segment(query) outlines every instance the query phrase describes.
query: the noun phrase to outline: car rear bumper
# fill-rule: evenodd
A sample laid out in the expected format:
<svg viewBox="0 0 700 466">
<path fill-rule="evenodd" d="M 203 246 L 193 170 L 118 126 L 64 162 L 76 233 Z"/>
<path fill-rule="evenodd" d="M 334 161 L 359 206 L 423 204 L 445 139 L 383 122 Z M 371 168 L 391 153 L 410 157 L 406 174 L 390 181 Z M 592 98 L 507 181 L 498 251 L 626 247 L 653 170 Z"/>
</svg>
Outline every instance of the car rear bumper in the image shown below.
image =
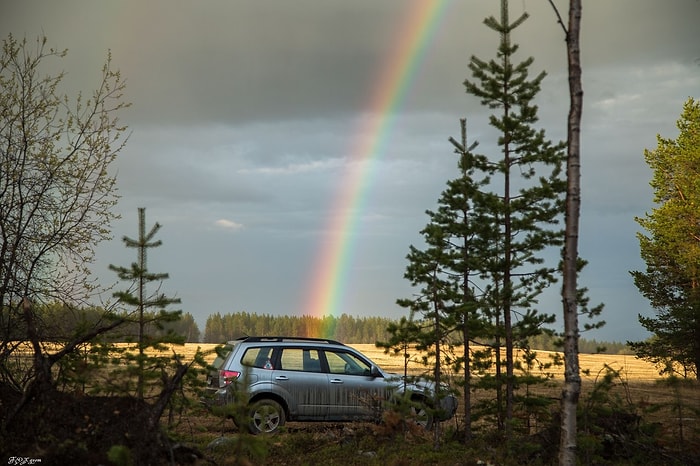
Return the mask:
<svg viewBox="0 0 700 466">
<path fill-rule="evenodd" d="M 209 408 L 226 405 L 229 397 L 227 395 L 227 388 L 221 388 L 207 387 L 204 393 L 200 399 L 200 403 L 204 405 Z"/>
</svg>

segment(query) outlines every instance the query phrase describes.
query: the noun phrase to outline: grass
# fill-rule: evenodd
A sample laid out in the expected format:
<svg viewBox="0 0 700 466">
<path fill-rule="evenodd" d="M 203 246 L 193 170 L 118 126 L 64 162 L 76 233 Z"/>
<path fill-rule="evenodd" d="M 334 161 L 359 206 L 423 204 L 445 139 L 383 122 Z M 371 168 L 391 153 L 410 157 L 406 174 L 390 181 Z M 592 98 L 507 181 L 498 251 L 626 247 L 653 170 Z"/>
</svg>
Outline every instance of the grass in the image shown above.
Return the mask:
<svg viewBox="0 0 700 466">
<path fill-rule="evenodd" d="M 238 431 L 230 420 L 215 416 L 199 405 L 197 395 L 189 392 L 192 403 L 183 405 L 182 411 L 162 419 L 163 424 L 178 441 L 194 446 L 206 456 L 198 464 L 236 465 L 241 464 L 302 465 L 307 464 L 345 465 L 480 465 L 551 464 L 552 460 L 537 453 L 543 445 L 540 435 L 557 422 L 548 417 L 536 426 L 544 428 L 536 434 L 519 436 L 519 444 L 506 446 L 498 433 L 478 429 L 474 439 L 466 444 L 462 439 L 464 414 L 462 405 L 455 418 L 440 425 L 439 449 L 433 434 L 407 422 L 388 410 L 383 423 L 288 423 L 279 435 L 254 437 Z M 613 421 L 617 411 L 642 416 L 638 429 L 645 429 L 645 444 L 634 444 L 629 460 L 608 462 L 601 455 L 600 436 L 591 435 L 583 437 L 580 444 L 581 464 L 642 464 L 649 466 L 664 464 L 700 464 L 700 385 L 695 381 L 688 383 L 672 383 L 660 376 L 652 364 L 629 355 L 602 355 L 580 354 L 583 386 L 579 405 L 587 418 L 610 415 Z M 403 358 L 386 354 L 371 344 L 350 344 L 389 372 L 403 373 Z M 546 384 L 535 386 L 537 394 L 545 396 L 553 402 L 548 409 L 555 414 L 563 383 L 563 367 L 555 366 L 548 370 L 554 378 Z M 171 356 L 174 350 L 185 361 L 192 360 L 198 349 L 206 353 L 207 362 L 214 361 L 216 344 L 186 344 L 163 351 L 160 356 Z M 494 398 L 493 391 L 477 390 L 472 397 L 473 403 Z M 674 454 L 682 454 L 681 458 L 659 454 L 644 456 L 650 445 Z M 558 438 L 548 438 L 544 451 L 557 452 Z M 409 372 L 415 375 L 426 371 L 417 363 L 410 363 Z M 546 360 L 555 353 L 538 351 L 539 359 Z M 614 377 L 608 379 L 607 366 L 616 371 Z"/>
<path fill-rule="evenodd" d="M 415 464 L 454 465 L 498 464 L 506 466 L 517 464 L 548 464 L 552 462 L 532 452 L 525 463 L 522 456 L 508 458 L 501 439 L 478 434 L 467 446 L 461 440 L 460 430 L 463 423 L 463 406 L 455 418 L 441 425 L 442 432 L 439 449 L 431 432 L 408 427 L 403 423 L 389 417 L 382 424 L 352 423 L 288 423 L 284 431 L 274 436 L 253 439 L 246 434 L 239 433 L 231 421 L 219 418 L 196 406 L 191 408 L 174 431 L 181 440 L 196 444 L 210 460 L 220 465 L 249 464 L 300 465 L 306 464 L 346 465 L 411 465 Z M 651 442 L 680 451 L 691 449 L 700 453 L 699 431 L 700 427 L 700 388 L 696 382 L 676 387 L 670 386 L 653 365 L 630 355 L 581 354 L 579 358 L 582 371 L 582 395 L 579 403 L 583 410 L 600 413 L 599 391 L 608 367 L 616 371 L 606 389 L 607 400 L 613 404 L 604 406 L 603 413 L 626 410 L 643 416 L 645 424 L 652 426 L 658 439 L 649 438 Z M 647 466 L 658 464 L 687 464 L 687 456 L 675 463 L 673 457 L 646 458 L 641 451 L 632 452 L 629 460 L 607 463 L 600 456 L 600 445 L 595 442 L 591 448 L 582 443 L 581 451 L 588 447 L 588 456 L 583 456 L 582 464 L 643 464 Z M 350 344 L 389 372 L 403 373 L 403 358 L 389 355 L 372 344 Z M 563 381 L 563 366 L 547 370 L 555 376 L 548 384 L 536 387 L 538 393 L 555 400 L 560 397 Z M 188 344 L 175 350 L 186 358 L 192 358 L 197 349 L 211 352 L 205 359 L 214 361 L 213 344 Z M 418 363 L 410 363 L 410 374 L 419 374 L 425 370 Z M 679 422 L 683 423 L 685 437 L 682 444 L 673 444 L 679 437 Z M 477 401 L 494 393 L 481 391 L 473 396 Z M 209 447 L 211 441 L 225 437 L 225 442 L 217 447 Z M 515 447 L 521 452 L 533 447 L 524 443 Z M 538 351 L 540 359 L 547 359 L 550 353 Z M 679 417 L 678 406 L 684 406 L 683 419 Z M 556 438 L 550 445 L 556 451 Z M 553 411 L 559 405 L 555 402 L 552 406 Z"/>
<path fill-rule="evenodd" d="M 579 354 L 581 370 L 591 370 L 591 375 L 582 377 L 590 381 L 595 380 L 595 374 L 607 364 L 614 367 L 622 368 L 631 380 L 652 382 L 661 379 L 657 369 L 650 363 L 630 355 L 588 354 Z M 403 372 L 403 358 L 384 353 L 383 348 L 378 348 L 373 344 L 348 344 L 352 347 L 360 351 L 388 372 Z M 188 343 L 181 347 L 177 347 L 176 351 L 189 359 L 193 357 L 198 348 L 206 352 L 210 352 L 209 361 L 213 361 L 215 355 L 212 350 L 218 345 L 207 343 Z M 413 362 L 408 369 L 413 373 L 418 373 L 424 369 Z M 560 367 L 552 370 L 558 378 L 563 380 L 564 368 Z M 556 353 L 536 350 L 540 358 L 545 358 Z"/>
</svg>

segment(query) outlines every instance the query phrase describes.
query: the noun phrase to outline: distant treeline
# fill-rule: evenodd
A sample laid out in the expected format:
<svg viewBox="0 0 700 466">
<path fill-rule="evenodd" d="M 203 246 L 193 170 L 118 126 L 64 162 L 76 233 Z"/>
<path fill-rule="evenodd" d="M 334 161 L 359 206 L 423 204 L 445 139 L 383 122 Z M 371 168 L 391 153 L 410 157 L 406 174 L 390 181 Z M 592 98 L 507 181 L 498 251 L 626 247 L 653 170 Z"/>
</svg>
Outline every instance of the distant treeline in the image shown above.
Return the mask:
<svg viewBox="0 0 700 466">
<path fill-rule="evenodd" d="M 386 341 L 389 337 L 386 329 L 393 321 L 387 318 L 379 317 L 353 317 L 343 313 L 340 317 L 328 316 L 321 317 L 309 316 L 274 316 L 267 314 L 258 315 L 254 313 L 238 312 L 223 315 L 219 313 L 213 314 L 208 317 L 205 326 L 203 342 L 208 343 L 219 343 L 243 336 L 262 335 L 284 335 L 304 337 L 322 337 L 350 343 L 374 343 L 378 341 Z"/>
<path fill-rule="evenodd" d="M 183 313 L 179 321 L 165 323 L 162 328 L 148 327 L 146 333 L 157 335 L 170 331 L 183 336 L 186 342 L 222 343 L 242 336 L 257 335 L 284 335 L 304 337 L 324 337 L 347 343 L 362 344 L 373 344 L 379 341 L 388 341 L 389 337 L 386 328 L 396 320 L 380 317 L 355 317 L 344 314 L 338 317 L 332 316 L 277 316 L 244 312 L 223 314 L 219 313 L 211 314 L 207 319 L 203 335 L 191 313 Z M 39 306 L 37 310 L 37 323 L 45 329 L 44 334 L 53 335 L 56 341 L 67 341 L 76 334 L 107 323 L 105 310 L 100 308 L 75 309 L 59 304 Z M 582 338 L 578 341 L 580 353 L 634 354 L 624 342 L 604 342 Z M 133 340 L 138 333 L 138 323 L 128 322 L 103 337 L 115 341 L 124 341 Z M 529 342 L 531 348 L 549 351 L 559 351 L 558 337 L 542 334 L 531 338 Z M 16 333 L 18 337 L 23 334 L 23 329 L 16 328 L 10 333 Z M 6 321 L 0 313 L 0 323 Z M 112 318 L 120 315 L 112 313 Z"/>
<path fill-rule="evenodd" d="M 285 335 L 303 337 L 320 337 L 332 339 L 347 343 L 362 344 L 373 344 L 379 341 L 388 341 L 389 335 L 385 329 L 396 320 L 380 317 L 354 317 L 343 313 L 340 317 L 330 316 L 317 317 L 313 316 L 277 316 L 244 312 L 223 314 L 219 313 L 210 315 L 206 321 L 203 339 L 203 343 L 220 343 L 244 336 L 259 335 Z M 615 342 L 602 342 L 580 338 L 579 343 L 580 353 L 633 354 L 625 343 Z M 547 351 L 560 351 L 559 337 L 543 334 L 531 338 L 529 343 L 531 348 Z"/>
<path fill-rule="evenodd" d="M 120 313 L 108 312 L 99 307 L 77 308 L 56 303 L 45 305 L 34 305 L 35 323 L 42 335 L 50 335 L 49 340 L 59 342 L 72 340 L 78 335 L 85 334 L 95 328 L 107 326 L 116 319 L 126 319 L 125 323 L 101 336 L 100 339 L 116 342 L 127 341 L 135 341 L 139 331 L 135 313 Z M 201 338 L 200 331 L 191 313 L 183 313 L 177 321 L 164 323 L 160 328 L 152 323 L 146 325 L 145 333 L 154 336 L 172 332 L 183 337 L 186 342 L 199 342 Z M 21 339 L 27 334 L 26 329 L 17 326 L 6 331 L 9 340 Z M 5 309 L 0 312 L 0 324 L 5 328 L 5 323 L 10 321 L 7 314 L 9 310 Z M 156 313 L 146 312 L 146 320 L 156 317 Z M 24 324 L 23 320 L 17 321 Z"/>
</svg>

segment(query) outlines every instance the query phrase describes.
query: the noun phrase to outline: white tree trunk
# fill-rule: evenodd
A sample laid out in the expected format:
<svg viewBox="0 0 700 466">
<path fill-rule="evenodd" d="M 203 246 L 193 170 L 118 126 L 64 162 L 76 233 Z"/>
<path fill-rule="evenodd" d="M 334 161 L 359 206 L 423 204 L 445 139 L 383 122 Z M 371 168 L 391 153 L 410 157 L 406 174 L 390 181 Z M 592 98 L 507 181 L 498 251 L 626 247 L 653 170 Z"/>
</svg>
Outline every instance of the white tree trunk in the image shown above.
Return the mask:
<svg viewBox="0 0 700 466">
<path fill-rule="evenodd" d="M 581 389 L 581 383 L 578 350 L 579 331 L 578 326 L 577 293 L 577 276 L 579 224 L 581 196 L 580 191 L 580 129 L 583 101 L 583 93 L 581 81 L 580 48 L 579 38 L 581 15 L 581 0 L 570 0 L 569 19 L 567 34 L 567 49 L 570 95 L 570 109 L 568 119 L 567 188 L 566 207 L 566 236 L 564 249 L 563 292 L 565 381 L 562 393 L 561 408 L 561 431 L 559 457 L 559 465 L 576 465 L 577 439 L 577 407 Z"/>
</svg>

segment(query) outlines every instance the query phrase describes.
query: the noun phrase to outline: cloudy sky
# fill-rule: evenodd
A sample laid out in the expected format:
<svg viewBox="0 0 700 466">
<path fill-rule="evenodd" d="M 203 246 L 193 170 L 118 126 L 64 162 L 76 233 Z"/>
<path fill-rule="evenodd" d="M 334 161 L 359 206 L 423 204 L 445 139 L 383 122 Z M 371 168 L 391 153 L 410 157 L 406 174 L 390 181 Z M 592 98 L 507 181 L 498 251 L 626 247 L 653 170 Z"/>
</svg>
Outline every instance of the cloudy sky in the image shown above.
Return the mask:
<svg viewBox="0 0 700 466">
<path fill-rule="evenodd" d="M 136 256 L 119 241 L 122 236 L 137 236 L 137 207 L 146 207 L 147 224 L 161 223 L 163 246 L 149 253 L 149 270 L 171 274 L 162 291 L 182 298 L 182 309 L 193 314 L 202 328 L 209 313 L 241 311 L 301 315 L 321 312 L 308 306 L 334 280 L 336 300 L 328 313 L 397 318 L 406 313 L 394 303 L 413 292 L 403 276 L 409 244 L 421 245 L 420 232 L 448 179 L 456 177 L 456 161 L 447 139 L 459 134 L 458 119 L 467 117 L 470 140 L 479 140 L 481 153 L 497 155 L 494 132 L 488 126 L 489 112 L 463 90 L 469 56 L 491 59 L 499 36 L 482 24 L 486 16 L 499 14 L 496 0 L 440 0 L 430 9 L 429 0 L 230 0 L 193 2 L 181 0 L 64 1 L 4 0 L 0 5 L 0 32 L 30 39 L 44 33 L 52 46 L 70 50 L 60 66 L 67 72 L 65 91 L 88 90 L 95 87 L 108 50 L 127 81 L 127 99 L 134 104 L 120 117 L 132 133 L 114 168 L 118 176 L 121 220 L 113 224 L 114 240 L 99 247 L 95 271 L 106 284 L 115 280 L 106 265 L 129 265 Z M 634 217 L 652 209 L 649 171 L 642 152 L 656 147 L 656 136 L 677 137 L 675 124 L 688 97 L 700 98 L 700 0 L 593 0 L 584 4 L 582 38 L 584 85 L 581 254 L 591 262 L 582 278 L 594 303 L 605 302 L 607 327 L 585 337 L 618 341 L 646 336 L 635 316 L 651 311 L 632 283 L 629 271 L 641 269 Z M 564 35 L 547 0 L 515 0 L 510 3 L 512 19 L 527 11 L 531 17 L 511 38 L 521 46 L 518 58 L 535 57 L 531 76 L 542 70 L 549 72 L 538 99 L 541 126 L 552 140 L 564 140 L 568 98 Z M 392 86 L 405 86 L 392 105 L 377 106 L 390 67 L 415 38 L 410 19 L 421 11 L 437 13 L 432 24 L 424 17 L 424 43 Z M 342 266 L 321 277 L 315 272 L 334 239 L 345 244 Z M 560 314 L 558 289 L 541 299 L 542 311 Z M 342 202 L 347 187 L 356 186 L 355 202 Z M 564 16 L 569 2 L 554 0 Z"/>
</svg>

